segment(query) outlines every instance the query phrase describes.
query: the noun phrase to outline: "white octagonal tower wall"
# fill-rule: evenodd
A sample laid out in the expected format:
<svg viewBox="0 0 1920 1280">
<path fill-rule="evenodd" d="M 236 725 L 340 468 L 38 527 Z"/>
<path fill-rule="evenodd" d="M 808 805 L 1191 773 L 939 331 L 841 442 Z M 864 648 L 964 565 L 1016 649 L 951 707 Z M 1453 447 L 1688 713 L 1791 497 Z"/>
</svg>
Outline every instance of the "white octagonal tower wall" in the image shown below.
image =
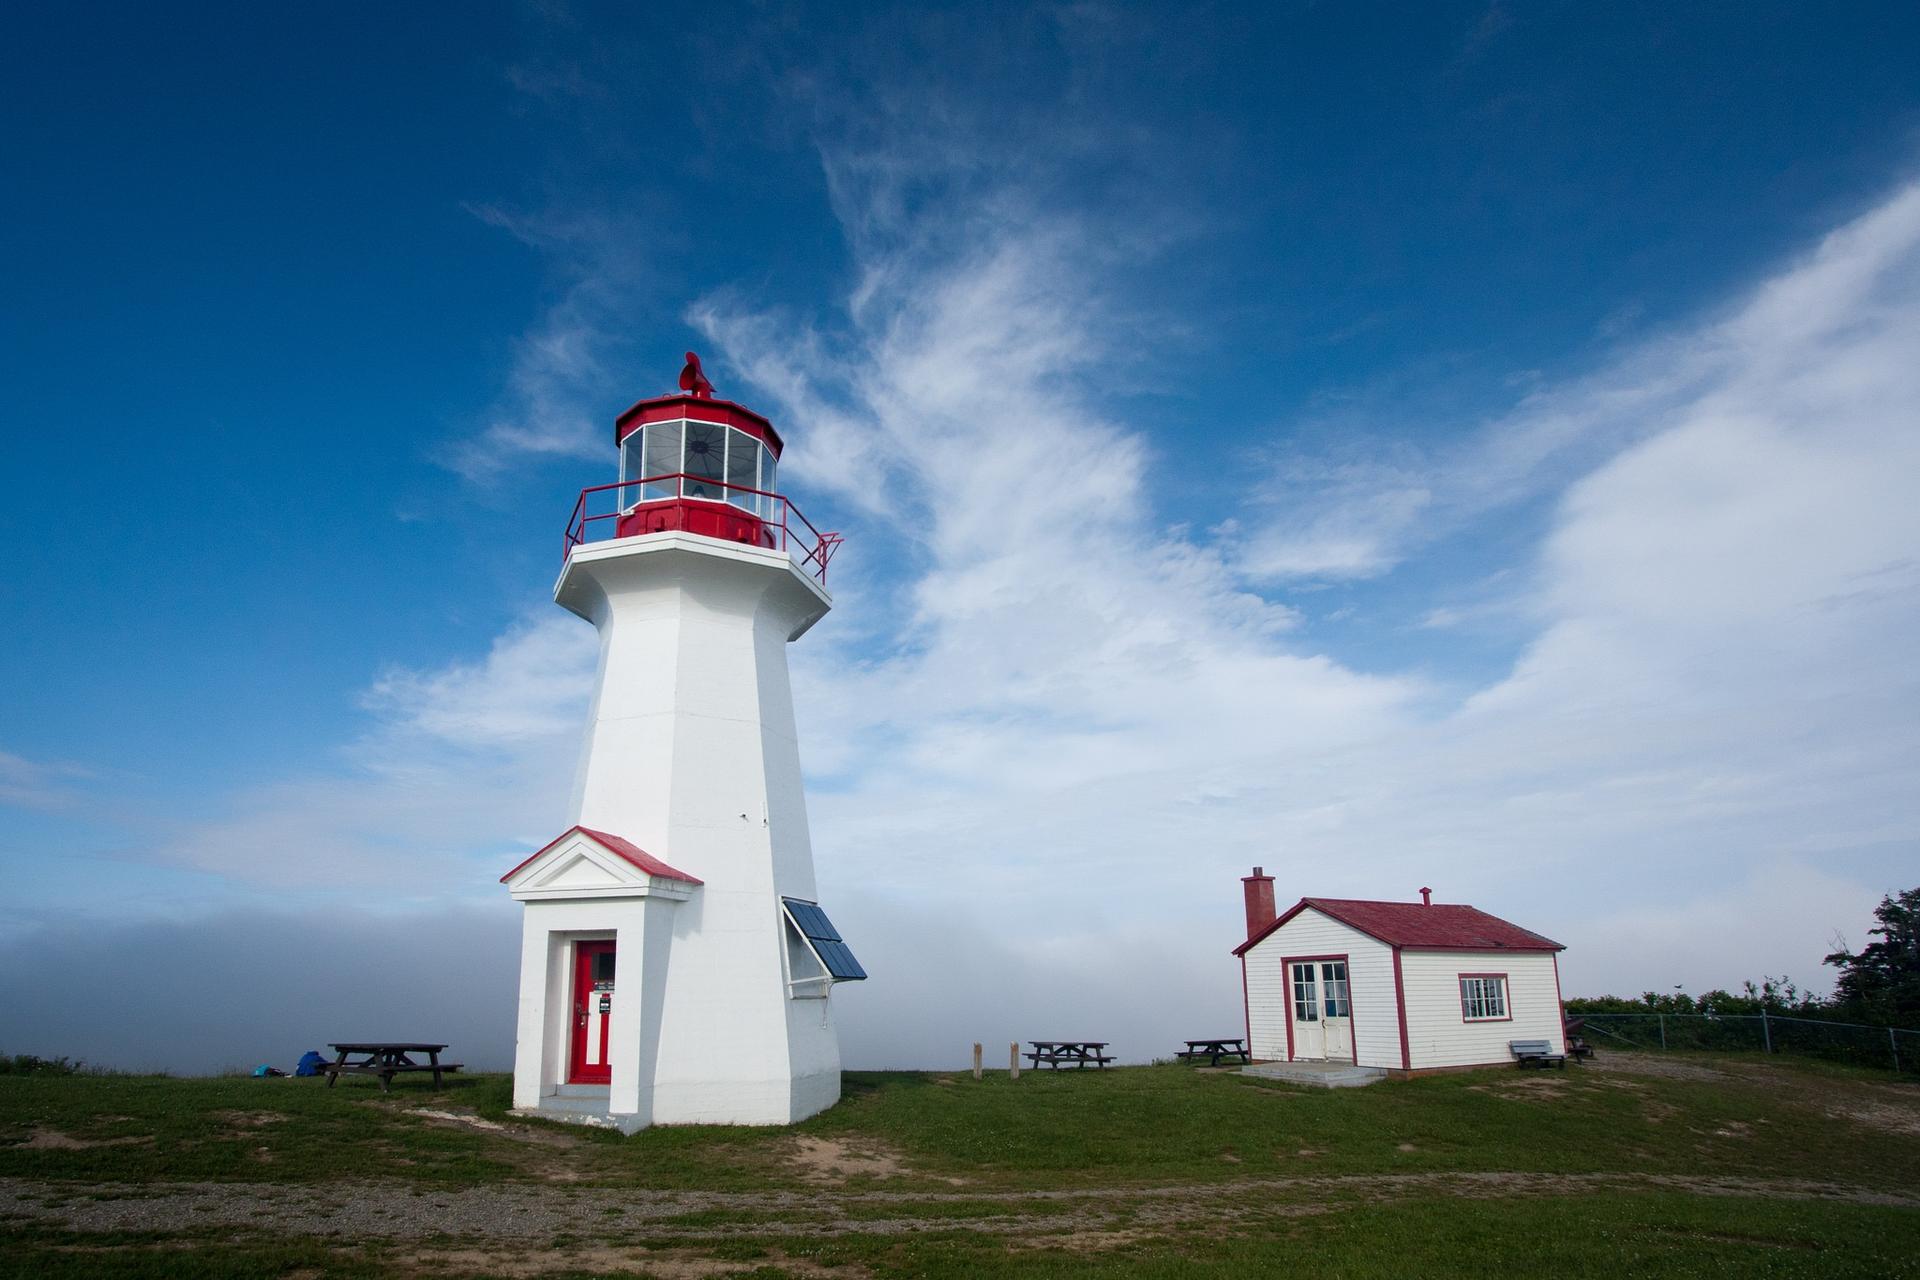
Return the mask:
<svg viewBox="0 0 1920 1280">
<path fill-rule="evenodd" d="M 576 785 L 574 821 L 617 834 L 704 881 L 699 891 L 672 911 L 672 946 L 660 1005 L 650 1109 L 653 1122 L 787 1123 L 831 1105 L 839 1094 L 839 1058 L 829 999 L 792 999 L 787 984 L 782 896 L 816 897 L 785 646 L 827 612 L 831 599 L 781 551 L 671 531 L 576 548 L 556 588 L 556 601 L 593 622 L 601 635 L 600 678 Z"/>
</svg>

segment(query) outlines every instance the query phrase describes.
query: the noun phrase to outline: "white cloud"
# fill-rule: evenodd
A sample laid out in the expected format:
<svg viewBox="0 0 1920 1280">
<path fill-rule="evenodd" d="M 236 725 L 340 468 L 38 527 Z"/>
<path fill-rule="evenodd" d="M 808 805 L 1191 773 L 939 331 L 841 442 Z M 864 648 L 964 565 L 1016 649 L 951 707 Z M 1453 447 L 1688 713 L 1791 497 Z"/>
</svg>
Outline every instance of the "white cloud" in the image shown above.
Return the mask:
<svg viewBox="0 0 1920 1280">
<path fill-rule="evenodd" d="M 1123 1027 L 1136 1057 L 1236 1016 L 1237 876 L 1255 861 L 1277 871 L 1283 891 L 1405 897 L 1424 882 L 1568 941 L 1568 990 L 1733 984 L 1766 969 L 1812 980 L 1835 928 L 1859 934 L 1876 896 L 1911 874 L 1920 696 L 1909 654 L 1919 618 L 1914 349 L 1920 349 L 1920 194 L 1903 190 L 1723 314 L 1627 354 L 1571 385 L 1539 391 L 1436 469 L 1392 446 L 1294 459 L 1293 483 L 1326 485 L 1290 547 L 1201 534 L 1159 520 L 1146 432 L 1100 413 L 1085 387 L 1124 350 L 1095 305 L 1103 263 L 1067 215 L 973 205 L 916 239 L 911 219 L 853 235 L 858 287 L 844 315 L 815 320 L 760 309 L 738 291 L 706 298 L 690 315 L 767 397 L 793 440 L 787 487 L 850 498 L 899 593 L 882 597 L 852 551 L 840 612 L 794 649 L 821 885 L 876 979 L 841 1003 L 854 1063 L 954 1062 L 972 1040 Z M 243 880 L 310 887 L 400 880 L 423 897 L 452 881 L 485 888 L 473 849 L 545 836 L 559 820 L 592 662 L 590 632 L 558 617 L 514 629 L 483 663 L 384 676 L 367 695 L 379 724 L 338 772 L 236 797 L 231 815 L 169 842 L 167 856 Z M 1363 673 L 1314 648 L 1289 609 L 1249 590 L 1248 576 L 1377 572 L 1522 492 L 1552 495 L 1548 536 L 1518 565 L 1506 609 L 1532 633 L 1513 671 L 1460 699 L 1410 677 Z M 965 976 L 976 960 L 1000 997 Z"/>
<path fill-rule="evenodd" d="M 150 856 L 162 862 L 221 875 L 241 885 L 363 895 L 377 889 L 383 902 L 458 898 L 484 894 L 490 879 L 512 863 L 505 851 L 532 848 L 562 827 L 597 650 L 591 629 L 572 616 L 553 615 L 517 625 L 497 639 L 484 659 L 425 672 L 395 670 L 379 678 L 363 700 L 376 724 L 334 760 L 303 776 L 225 796 L 220 813 L 173 830 L 156 844 Z"/>
<path fill-rule="evenodd" d="M 631 319 L 646 300 L 642 229 L 629 217 L 598 214 L 527 214 L 490 206 L 474 206 L 473 215 L 543 253 L 559 275 L 559 296 L 514 344 L 506 392 L 484 425 L 447 446 L 445 463 L 471 482 L 498 481 L 517 462 L 544 457 L 603 459 L 608 449 L 605 418 L 610 359 L 635 327 Z"/>
<path fill-rule="evenodd" d="M 1371 456 L 1352 443 L 1332 455 L 1298 448 L 1283 452 L 1261 493 L 1274 516 L 1250 534 L 1238 553 L 1240 567 L 1256 578 L 1275 580 L 1369 578 L 1391 571 L 1435 538 L 1518 501 L 1557 493 L 1618 450 L 1678 424 L 1724 396 L 1746 396 L 1766 405 L 1769 394 L 1804 395 L 1831 413 L 1884 411 L 1890 391 L 1881 375 L 1916 287 L 1911 245 L 1920 202 L 1910 187 L 1824 241 L 1807 260 L 1773 278 L 1721 315 L 1612 354 L 1591 374 L 1529 393 L 1514 409 L 1442 446 L 1374 439 Z M 1785 399 L 1777 407 L 1789 412 L 1797 401 Z"/>
<path fill-rule="evenodd" d="M 1153 942 L 1196 962 L 1232 939 L 1236 871 L 1255 860 L 1280 868 L 1285 891 L 1401 896 L 1428 881 L 1571 942 L 1570 975 L 1628 990 L 1670 974 L 1697 984 L 1737 982 L 1761 953 L 1738 904 L 1814 878 L 1824 886 L 1771 928 L 1772 967 L 1812 977 L 1835 927 L 1857 928 L 1920 832 L 1912 796 L 1920 700 L 1910 660 L 1920 547 L 1914 350 L 1920 350 L 1920 195 L 1904 190 L 1724 314 L 1629 353 L 1575 384 L 1536 392 L 1433 475 L 1391 460 L 1299 459 L 1294 475 L 1327 487 L 1291 545 L 1269 544 L 1265 563 L 1154 523 L 1139 433 L 1103 420 L 1075 391 L 1102 349 L 1066 233 L 999 223 L 946 259 L 911 248 L 859 264 L 863 285 L 844 356 L 819 383 L 842 390 L 833 413 L 865 424 L 891 459 L 892 534 L 924 546 L 910 620 L 890 658 L 856 666 L 816 649 L 799 653 L 810 755 L 827 759 L 835 785 L 814 804 L 823 877 L 906 901 L 933 898 L 993 918 L 1013 935 L 1051 931 L 1111 956 L 1116 984 L 1143 979 L 1129 952 Z M 1515 607 L 1536 631 L 1513 673 L 1452 707 L 1414 681 L 1358 675 L 1289 633 L 1287 612 L 1246 593 L 1236 574 L 1373 572 L 1419 550 L 1435 521 L 1460 528 L 1517 493 L 1564 495 Z M 704 320 L 741 368 L 776 358 L 781 330 L 733 297 Z M 1678 908 L 1695 924 L 1657 957 L 1605 923 Z M 894 956 L 919 983 L 939 983 L 945 959 Z M 786 421 L 802 440 L 815 399 L 794 397 Z"/>
<path fill-rule="evenodd" d="M 75 785 L 92 776 L 90 771 L 70 763 L 36 761 L 0 750 L 0 804 L 30 809 L 60 809 L 72 804 L 79 798 Z"/>
</svg>

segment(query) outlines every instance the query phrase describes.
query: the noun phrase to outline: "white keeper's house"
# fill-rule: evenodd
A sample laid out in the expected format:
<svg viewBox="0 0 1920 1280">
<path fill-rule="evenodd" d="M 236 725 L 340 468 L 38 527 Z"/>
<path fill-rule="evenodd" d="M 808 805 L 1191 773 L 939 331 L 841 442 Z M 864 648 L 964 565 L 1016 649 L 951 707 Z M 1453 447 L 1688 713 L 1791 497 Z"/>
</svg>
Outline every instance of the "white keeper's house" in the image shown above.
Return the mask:
<svg viewBox="0 0 1920 1280">
<path fill-rule="evenodd" d="M 1433 902 L 1426 888 L 1419 903 L 1307 897 L 1277 913 L 1272 878 L 1257 867 L 1243 880 L 1248 938 L 1233 951 L 1241 959 L 1248 1046 L 1255 1061 L 1347 1062 L 1397 1075 L 1511 1063 L 1510 1040 L 1546 1040 L 1555 1054 L 1565 1052 L 1557 960 L 1563 945 L 1471 906 Z"/>
<path fill-rule="evenodd" d="M 867 977 L 817 900 L 786 650 L 830 610 L 825 568 L 839 537 L 817 532 L 775 486 L 783 440 L 765 416 L 715 396 L 691 352 L 677 393 L 639 401 L 616 420 L 621 480 L 583 491 L 568 527 L 555 602 L 595 626 L 601 643 L 597 684 L 572 799 L 572 826 L 501 878 L 524 910 L 513 1100 L 518 1110 L 635 1130 L 653 1123 L 786 1124 L 808 1117 L 838 1100 L 842 1076 L 832 1006 L 837 985 Z"/>
</svg>

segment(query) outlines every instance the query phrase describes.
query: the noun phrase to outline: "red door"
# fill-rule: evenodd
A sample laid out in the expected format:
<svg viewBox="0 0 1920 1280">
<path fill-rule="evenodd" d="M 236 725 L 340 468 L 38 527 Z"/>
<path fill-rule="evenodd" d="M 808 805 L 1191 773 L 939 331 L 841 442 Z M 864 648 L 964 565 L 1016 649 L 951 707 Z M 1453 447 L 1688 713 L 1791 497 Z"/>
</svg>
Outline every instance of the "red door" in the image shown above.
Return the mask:
<svg viewBox="0 0 1920 1280">
<path fill-rule="evenodd" d="M 614 989 L 615 943 L 611 941 L 584 941 L 575 944 L 576 961 L 573 988 L 573 1030 L 570 1055 L 569 1084 L 610 1084 L 609 1035 Z"/>
</svg>

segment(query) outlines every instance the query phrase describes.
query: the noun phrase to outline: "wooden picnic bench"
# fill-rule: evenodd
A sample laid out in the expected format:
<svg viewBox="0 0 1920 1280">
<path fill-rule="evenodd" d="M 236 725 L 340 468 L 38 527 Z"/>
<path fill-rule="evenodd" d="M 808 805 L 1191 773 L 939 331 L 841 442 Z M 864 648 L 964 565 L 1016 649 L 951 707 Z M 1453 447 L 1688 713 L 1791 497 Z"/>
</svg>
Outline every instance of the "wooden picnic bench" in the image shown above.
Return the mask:
<svg viewBox="0 0 1920 1280">
<path fill-rule="evenodd" d="M 1521 1069 L 1531 1066 L 1540 1067 L 1556 1066 L 1565 1069 L 1566 1055 L 1553 1053 L 1547 1039 L 1509 1041 L 1509 1047 Z"/>
<path fill-rule="evenodd" d="M 1238 1056 L 1245 1062 L 1251 1063 L 1243 1038 L 1222 1038 L 1218 1039 L 1187 1039 L 1185 1050 L 1175 1055 L 1184 1061 L 1193 1062 L 1206 1057 L 1212 1066 L 1218 1067 L 1222 1058 Z"/>
<path fill-rule="evenodd" d="M 441 1044 L 378 1042 L 347 1042 L 331 1044 L 337 1054 L 335 1061 L 321 1065 L 320 1070 L 326 1074 L 328 1087 L 332 1088 L 340 1074 L 360 1074 L 376 1076 L 385 1092 L 395 1074 L 432 1071 L 435 1086 L 441 1085 L 443 1073 L 458 1072 L 463 1064 L 441 1062 L 438 1054 L 448 1046 Z M 425 1054 L 429 1060 L 423 1063 L 414 1061 L 415 1054 Z M 348 1061 L 357 1055 L 358 1061 Z"/>
<path fill-rule="evenodd" d="M 1117 1058 L 1104 1054 L 1108 1042 L 1030 1041 L 1033 1050 L 1024 1055 L 1031 1060 L 1035 1068 L 1046 1063 L 1057 1070 L 1063 1063 L 1082 1068 L 1088 1065 L 1095 1065 L 1102 1069 Z"/>
</svg>

